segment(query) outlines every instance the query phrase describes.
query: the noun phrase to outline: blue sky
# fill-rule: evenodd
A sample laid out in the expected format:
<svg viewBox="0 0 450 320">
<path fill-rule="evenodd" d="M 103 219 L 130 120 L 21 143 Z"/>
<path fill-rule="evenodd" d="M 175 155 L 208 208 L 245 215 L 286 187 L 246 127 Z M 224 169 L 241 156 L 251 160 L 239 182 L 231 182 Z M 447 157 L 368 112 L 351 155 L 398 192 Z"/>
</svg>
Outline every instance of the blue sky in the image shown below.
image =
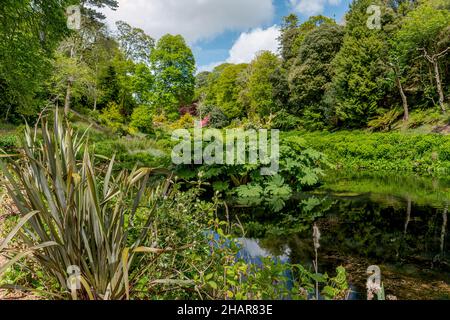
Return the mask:
<svg viewBox="0 0 450 320">
<path fill-rule="evenodd" d="M 276 52 L 278 45 L 276 39 L 279 34 L 278 27 L 281 23 L 283 17 L 292 12 L 296 13 L 302 22 L 312 15 L 321 14 L 334 18 L 340 23 L 352 0 L 119 0 L 119 8 L 116 12 L 106 11 L 108 24 L 113 25 L 115 21 L 124 20 L 133 26 L 142 28 L 151 36 L 157 39 L 167 33 L 183 35 L 193 50 L 199 71 L 210 70 L 215 66 L 224 62 L 238 63 L 250 61 L 259 50 L 267 50 Z"/>
</svg>

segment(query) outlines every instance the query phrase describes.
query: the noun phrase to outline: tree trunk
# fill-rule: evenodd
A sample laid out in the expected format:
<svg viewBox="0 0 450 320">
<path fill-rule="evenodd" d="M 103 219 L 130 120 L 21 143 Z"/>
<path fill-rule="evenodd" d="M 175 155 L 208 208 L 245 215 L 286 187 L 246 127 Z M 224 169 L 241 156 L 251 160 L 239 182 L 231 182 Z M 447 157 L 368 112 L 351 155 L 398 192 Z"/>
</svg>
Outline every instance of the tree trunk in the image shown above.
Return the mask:
<svg viewBox="0 0 450 320">
<path fill-rule="evenodd" d="M 441 108 L 441 109 L 444 113 L 446 112 L 445 101 L 444 92 L 442 86 L 441 78 L 440 75 L 438 59 L 436 58 L 437 59 L 433 59 L 433 63 L 435 75 L 436 83 L 439 96 L 439 104 Z"/>
<path fill-rule="evenodd" d="M 447 205 L 444 210 L 443 215 L 443 222 L 441 234 L 441 243 L 440 245 L 441 253 L 442 255 L 444 251 L 445 239 L 447 226 L 448 216 L 447 218 L 448 210 L 448 205 Z"/>
<path fill-rule="evenodd" d="M 70 110 L 71 92 L 71 88 L 72 84 L 71 81 L 68 81 L 66 93 L 65 103 L 64 108 L 64 112 L 65 116 L 68 116 Z"/>
<path fill-rule="evenodd" d="M 412 202 L 411 198 L 408 197 L 407 204 L 407 215 L 405 224 L 404 229 L 404 235 L 406 236 L 409 224 L 411 220 L 412 206 Z"/>
<path fill-rule="evenodd" d="M 97 95 L 95 94 L 94 102 L 94 106 L 93 110 L 96 111 L 97 109 Z"/>
<path fill-rule="evenodd" d="M 428 54 L 426 49 L 423 48 L 417 49 L 423 52 L 423 56 L 433 65 L 434 70 L 434 74 L 436 82 L 437 89 L 439 96 L 439 104 L 444 114 L 446 111 L 445 100 L 444 91 L 442 86 L 442 82 L 439 69 L 439 59 L 443 57 L 449 52 L 450 52 L 450 47 L 447 47 L 446 49 L 439 53 L 432 55 L 432 56 Z"/>
<path fill-rule="evenodd" d="M 404 121 L 408 121 L 409 119 L 409 110 L 408 101 L 403 89 L 403 87 L 399 76 L 398 73 L 396 76 L 396 80 L 402 100 L 404 112 Z"/>
<path fill-rule="evenodd" d="M 7 110 L 5 118 L 5 122 L 7 122 L 8 121 L 9 113 L 12 107 L 10 106 L 12 105 L 9 105 Z"/>
</svg>

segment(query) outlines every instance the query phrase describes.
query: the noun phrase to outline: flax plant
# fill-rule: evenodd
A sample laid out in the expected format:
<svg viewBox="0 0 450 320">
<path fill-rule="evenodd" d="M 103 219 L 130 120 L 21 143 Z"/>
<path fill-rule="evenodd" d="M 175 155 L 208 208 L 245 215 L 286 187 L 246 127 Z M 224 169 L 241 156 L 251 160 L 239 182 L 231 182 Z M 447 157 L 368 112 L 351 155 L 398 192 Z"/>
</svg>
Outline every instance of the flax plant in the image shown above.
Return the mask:
<svg viewBox="0 0 450 320">
<path fill-rule="evenodd" d="M 5 177 L 5 185 L 10 196 L 20 212 L 20 219 L 17 225 L 0 245 L 0 254 L 9 257 L 8 263 L 0 266 L 0 275 L 10 267 L 25 257 L 31 258 L 49 275 L 59 283 L 63 296 L 75 299 L 129 299 L 133 284 L 129 282 L 129 274 L 140 274 L 150 267 L 136 263 L 137 254 L 162 254 L 163 249 L 142 247 L 151 241 L 148 231 L 157 202 L 164 197 L 170 187 L 169 179 L 165 179 L 155 192 L 148 192 L 148 183 L 151 176 L 162 173 L 148 168 L 135 169 L 130 172 L 124 171 L 114 174 L 114 157 L 108 167 L 102 170 L 94 166 L 95 157 L 87 145 L 85 135 L 77 136 L 66 119 L 62 119 L 56 109 L 52 125 L 47 116 L 39 119 L 40 131 L 26 127 L 20 156 L 8 162 L 0 160 L 0 167 Z M 138 229 L 134 229 L 135 214 L 144 194 L 151 194 L 154 198 L 150 199 L 148 213 Z M 70 285 L 68 272 L 75 266 L 80 271 L 77 277 L 81 287 L 75 289 Z M 13 250 L 7 246 L 16 238 L 21 242 L 20 250 Z"/>
</svg>

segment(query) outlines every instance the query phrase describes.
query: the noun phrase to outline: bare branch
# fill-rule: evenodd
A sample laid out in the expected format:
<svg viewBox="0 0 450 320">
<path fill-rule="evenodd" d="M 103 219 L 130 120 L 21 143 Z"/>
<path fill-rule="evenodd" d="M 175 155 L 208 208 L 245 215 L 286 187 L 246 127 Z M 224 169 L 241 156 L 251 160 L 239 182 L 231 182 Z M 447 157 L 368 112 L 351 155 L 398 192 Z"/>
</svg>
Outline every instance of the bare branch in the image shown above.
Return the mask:
<svg viewBox="0 0 450 320">
<path fill-rule="evenodd" d="M 419 48 L 416 50 L 424 52 L 423 53 L 423 57 L 424 57 L 429 61 L 432 63 L 433 63 L 433 59 L 427 52 L 425 48 Z"/>
<path fill-rule="evenodd" d="M 443 56 L 447 54 L 449 51 L 450 53 L 450 47 L 447 47 L 445 50 L 440 53 L 439 53 L 435 55 L 437 59 L 438 59 Z"/>
</svg>

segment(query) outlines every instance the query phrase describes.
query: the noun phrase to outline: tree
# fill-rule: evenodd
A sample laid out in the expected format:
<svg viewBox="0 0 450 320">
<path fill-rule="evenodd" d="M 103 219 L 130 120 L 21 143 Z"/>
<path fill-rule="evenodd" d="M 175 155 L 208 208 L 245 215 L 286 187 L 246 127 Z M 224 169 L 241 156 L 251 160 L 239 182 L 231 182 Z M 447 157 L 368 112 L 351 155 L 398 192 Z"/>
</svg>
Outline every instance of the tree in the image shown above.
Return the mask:
<svg viewBox="0 0 450 320">
<path fill-rule="evenodd" d="M 294 14 L 290 14 L 284 18 L 281 28 L 281 34 L 279 38 L 281 55 L 284 63 L 285 68 L 289 68 L 297 56 L 301 44 L 309 32 L 313 30 L 322 24 L 327 23 L 334 23 L 334 20 L 321 15 L 311 17 L 305 22 L 299 25 L 299 18 Z"/>
<path fill-rule="evenodd" d="M 194 100 L 204 100 L 206 97 L 209 83 L 209 79 L 212 72 L 206 71 L 203 72 L 201 72 L 196 75 L 195 84 L 195 95 Z"/>
<path fill-rule="evenodd" d="M 2 0 L 0 4 L 0 97 L 0 109 L 6 121 L 11 114 L 31 116 L 35 114 L 39 105 L 37 97 L 44 81 L 50 75 L 52 53 L 61 39 L 68 34 L 64 13 L 69 1 L 49 0 L 40 0 L 36 1 L 26 0 Z"/>
<path fill-rule="evenodd" d="M 154 39 L 149 36 L 141 29 L 132 27 L 128 24 L 122 21 L 118 21 L 116 24 L 118 30 L 118 34 L 117 39 L 124 54 L 125 54 L 126 58 L 131 60 L 136 63 L 140 63 L 149 64 L 151 52 L 154 47 L 155 43 Z"/>
<path fill-rule="evenodd" d="M 98 9 L 102 9 L 106 7 L 111 8 L 109 9 L 116 10 L 118 7 L 118 0 L 79 0 L 79 3 L 82 7 L 83 12 L 86 18 L 87 17 L 89 20 L 94 21 L 102 21 L 106 18 L 102 12 L 97 10 Z"/>
<path fill-rule="evenodd" d="M 335 24 L 327 23 L 320 26 L 313 30 L 306 36 L 299 49 L 299 53 L 290 70 L 288 78 L 291 95 L 291 104 L 294 109 L 290 111 L 297 114 L 308 112 L 318 115 L 319 122 L 323 122 L 326 116 L 330 116 L 324 108 L 324 95 L 327 88 L 331 82 L 333 74 L 331 63 L 340 49 L 344 35 L 344 28 Z"/>
<path fill-rule="evenodd" d="M 392 0 L 385 9 L 384 18 L 383 16 L 385 22 L 383 28 L 386 33 L 386 39 L 389 53 L 386 63 L 388 68 L 387 75 L 391 82 L 397 89 L 402 102 L 403 112 L 403 120 L 408 122 L 410 110 L 408 99 L 406 92 L 407 87 L 405 84 L 408 82 L 407 63 L 401 59 L 401 51 L 398 37 L 398 33 L 404 21 L 404 17 L 413 9 L 414 0 Z M 397 112 L 393 110 L 394 114 Z M 396 119 L 390 119 L 394 121 Z"/>
<path fill-rule="evenodd" d="M 124 55 L 125 59 L 129 60 L 129 69 L 127 73 L 132 84 L 130 88 L 133 92 L 134 97 L 137 103 L 141 105 L 150 105 L 153 98 L 154 77 L 150 68 L 151 64 L 150 58 L 155 45 L 154 39 L 146 34 L 142 29 L 134 28 L 128 24 L 122 21 L 116 22 L 116 25 L 118 30 L 117 39 L 120 45 L 120 49 Z M 140 109 L 141 114 L 143 109 Z"/>
<path fill-rule="evenodd" d="M 158 110 L 166 110 L 174 118 L 179 106 L 191 103 L 193 98 L 195 86 L 195 60 L 192 52 L 181 35 L 164 35 L 158 42 L 151 54 L 151 65 L 155 81 L 155 93 L 153 102 L 156 106 Z"/>
<path fill-rule="evenodd" d="M 446 112 L 445 98 L 440 67 L 440 60 L 450 53 L 450 11 L 446 8 L 441 6 L 445 3 L 439 0 L 429 0 L 424 2 L 406 16 L 403 25 L 398 34 L 398 38 L 405 58 L 410 61 L 420 55 L 424 58 L 431 64 L 434 75 L 439 104 L 442 111 Z"/>
<path fill-rule="evenodd" d="M 98 109 L 103 109 L 113 102 L 117 105 L 124 116 L 131 115 L 133 109 L 139 102 L 141 95 L 136 95 L 136 100 L 133 96 L 136 84 L 135 73 L 135 67 L 134 63 L 126 58 L 123 52 L 120 51 L 117 46 L 111 50 L 112 58 L 108 61 L 101 65 L 98 81 L 98 85 L 99 93 L 101 93 L 98 98 Z"/>
<path fill-rule="evenodd" d="M 90 39 L 90 44 L 83 54 L 83 58 L 85 62 L 91 69 L 94 77 L 93 98 L 93 109 L 97 111 L 99 99 L 103 96 L 100 86 L 100 79 L 101 75 L 106 73 L 106 69 L 110 66 L 110 62 L 113 60 L 118 47 L 117 42 L 109 34 L 105 25 L 101 24 L 93 24 L 91 26 L 93 27 L 89 29 L 90 36 L 84 36 Z"/>
<path fill-rule="evenodd" d="M 243 88 L 246 77 L 244 75 L 247 70 L 248 64 L 222 64 L 214 69 L 210 76 L 210 82 L 205 104 L 216 106 L 222 110 L 229 119 L 234 119 L 243 116 L 245 112 L 240 95 Z"/>
<path fill-rule="evenodd" d="M 349 127 L 361 127 L 366 126 L 369 120 L 378 114 L 378 111 L 382 105 L 388 88 L 385 60 L 388 55 L 388 48 L 383 30 L 367 28 L 367 8 L 374 3 L 383 6 L 382 1 L 364 0 L 358 0 L 353 2 L 346 17 L 347 22 L 342 47 L 332 64 L 334 72 L 332 83 L 327 93 L 329 107 L 334 109 L 338 121 Z"/>
<path fill-rule="evenodd" d="M 284 62 L 287 63 L 296 56 L 296 40 L 299 34 L 299 28 L 298 30 L 299 19 L 295 14 L 291 14 L 283 18 L 283 22 L 281 27 L 281 31 L 279 39 L 281 56 Z"/>
<path fill-rule="evenodd" d="M 134 66 L 134 73 L 131 75 L 132 89 L 134 97 L 137 103 L 141 105 L 150 105 L 153 100 L 153 96 L 154 94 L 153 90 L 154 86 L 154 76 L 152 72 L 148 66 L 144 63 L 140 63 Z"/>
<path fill-rule="evenodd" d="M 62 43 L 56 55 L 53 65 L 53 73 L 50 79 L 50 91 L 54 96 L 57 101 L 64 99 L 64 109 L 66 114 L 69 112 L 71 99 L 75 97 L 79 98 L 84 95 L 88 95 L 90 94 L 93 99 L 94 94 L 95 78 L 91 70 L 87 64 L 75 55 L 69 56 L 66 53 L 67 46 L 72 46 L 70 39 Z"/>
<path fill-rule="evenodd" d="M 267 116 L 275 111 L 276 105 L 273 96 L 273 84 L 271 80 L 271 77 L 281 65 L 281 60 L 274 54 L 268 51 L 263 51 L 257 55 L 257 56 L 248 67 L 246 83 L 247 83 L 245 91 L 243 94 L 246 96 L 247 106 L 247 113 L 251 115 L 258 114 L 261 116 Z"/>
</svg>

